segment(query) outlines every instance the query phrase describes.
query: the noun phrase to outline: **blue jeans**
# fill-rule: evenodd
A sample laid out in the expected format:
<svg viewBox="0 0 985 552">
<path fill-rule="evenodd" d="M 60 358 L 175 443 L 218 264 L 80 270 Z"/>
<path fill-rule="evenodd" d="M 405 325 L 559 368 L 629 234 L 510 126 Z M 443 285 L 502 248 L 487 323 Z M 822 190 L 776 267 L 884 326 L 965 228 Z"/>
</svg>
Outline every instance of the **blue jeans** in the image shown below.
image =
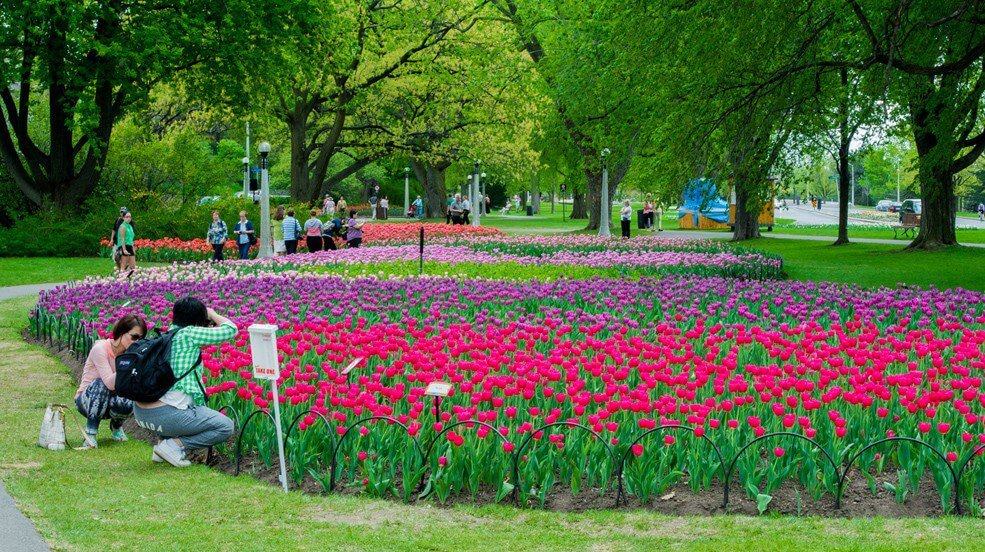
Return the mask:
<svg viewBox="0 0 985 552">
<path fill-rule="evenodd" d="M 156 408 L 146 409 L 136 406 L 134 410 L 134 415 L 138 425 L 155 433 L 162 439 L 178 438 L 187 452 L 225 442 L 234 432 L 234 422 L 220 413 L 205 406 L 192 406 L 186 409 L 180 409 L 166 404 Z"/>
<path fill-rule="evenodd" d="M 120 428 L 123 422 L 133 411 L 134 404 L 131 400 L 112 395 L 102 380 L 97 378 L 74 400 L 78 411 L 87 418 L 86 427 L 86 432 L 93 435 L 97 433 L 101 420 L 110 419 L 110 425 L 113 430 Z"/>
<path fill-rule="evenodd" d="M 250 242 L 244 243 L 238 243 L 239 255 L 239 259 L 243 260 L 248 259 L 248 253 L 250 246 Z"/>
</svg>

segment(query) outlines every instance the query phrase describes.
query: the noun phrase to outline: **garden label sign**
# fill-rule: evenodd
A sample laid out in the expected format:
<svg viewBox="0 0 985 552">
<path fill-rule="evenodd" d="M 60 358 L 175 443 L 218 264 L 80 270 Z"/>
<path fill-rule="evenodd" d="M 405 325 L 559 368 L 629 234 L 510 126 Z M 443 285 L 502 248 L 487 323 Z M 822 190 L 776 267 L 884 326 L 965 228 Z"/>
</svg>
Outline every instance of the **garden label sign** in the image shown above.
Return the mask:
<svg viewBox="0 0 985 552">
<path fill-rule="evenodd" d="M 248 328 L 253 365 L 253 374 L 255 379 L 262 380 L 269 380 L 271 384 L 274 414 L 274 420 L 276 428 L 280 469 L 280 480 L 284 491 L 288 492 L 283 438 L 279 406 L 279 400 L 277 382 L 280 370 L 277 352 L 276 341 L 277 326 L 270 324 L 252 324 Z"/>
</svg>

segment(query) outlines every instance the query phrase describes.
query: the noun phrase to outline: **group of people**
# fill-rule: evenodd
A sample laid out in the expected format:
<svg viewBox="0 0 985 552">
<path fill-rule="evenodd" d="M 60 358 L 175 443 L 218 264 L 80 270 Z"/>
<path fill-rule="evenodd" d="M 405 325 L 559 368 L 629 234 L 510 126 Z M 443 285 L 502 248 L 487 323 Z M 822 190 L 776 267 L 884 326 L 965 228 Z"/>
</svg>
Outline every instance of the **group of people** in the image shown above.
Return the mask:
<svg viewBox="0 0 985 552">
<path fill-rule="evenodd" d="M 237 246 L 239 259 L 243 260 L 247 259 L 250 247 L 256 244 L 258 240 L 253 222 L 248 220 L 246 211 L 239 211 L 239 220 L 234 226 L 233 232 Z M 227 225 L 221 219 L 218 211 L 212 211 L 212 219 L 207 234 L 207 240 L 213 248 L 213 261 L 224 261 L 224 248 L 229 238 Z"/>
<path fill-rule="evenodd" d="M 345 213 L 339 206 L 346 206 L 341 195 L 340 200 L 333 210 L 324 209 L 323 213 L 328 217 L 324 223 L 320 218 L 317 209 L 309 210 L 309 217 L 302 226 L 296 218 L 294 210 L 282 205 L 277 207 L 273 216 L 272 233 L 274 255 L 289 255 L 297 252 L 298 245 L 303 236 L 308 252 L 316 252 L 324 250 L 337 250 L 336 238 L 343 238 L 349 248 L 359 247 L 362 240 L 365 221 L 359 220 L 355 208 L 349 211 L 348 218 L 343 220 Z"/>
<path fill-rule="evenodd" d="M 663 231 L 662 227 L 663 209 L 662 204 L 653 200 L 652 195 L 648 193 L 645 197 L 642 212 L 642 224 L 645 229 L 651 232 L 656 231 Z M 630 229 L 632 217 L 632 209 L 630 201 L 626 198 L 620 211 L 621 235 L 624 238 L 630 238 Z"/>
<path fill-rule="evenodd" d="M 459 192 L 453 195 L 449 194 L 447 201 L 446 220 L 446 224 L 459 225 L 468 225 L 472 223 L 470 217 L 473 207 L 471 202 L 468 197 L 464 197 Z M 484 213 L 489 213 L 490 199 L 487 194 L 484 198 L 480 197 L 480 201 L 484 201 L 485 205 Z"/>
<path fill-rule="evenodd" d="M 117 395 L 115 358 L 147 335 L 147 324 L 141 316 L 134 314 L 123 315 L 114 325 L 109 338 L 95 341 L 86 359 L 74 403 L 86 420 L 83 449 L 98 448 L 97 435 L 102 420 L 109 420 L 113 441 L 126 441 L 128 437 L 123 429 L 123 422 L 132 414 L 138 426 L 153 432 L 160 441 L 153 447 L 152 461 L 180 467 L 190 466 L 187 453 L 225 442 L 234 432 L 234 424 L 227 416 L 206 406 L 206 394 L 202 384 L 203 368 L 200 361 L 201 347 L 233 341 L 238 333 L 237 325 L 192 296 L 177 300 L 172 309 L 172 329 L 177 330 L 173 336 L 168 354 L 169 365 L 178 380 L 158 399 L 152 402 L 136 402 Z"/>
</svg>

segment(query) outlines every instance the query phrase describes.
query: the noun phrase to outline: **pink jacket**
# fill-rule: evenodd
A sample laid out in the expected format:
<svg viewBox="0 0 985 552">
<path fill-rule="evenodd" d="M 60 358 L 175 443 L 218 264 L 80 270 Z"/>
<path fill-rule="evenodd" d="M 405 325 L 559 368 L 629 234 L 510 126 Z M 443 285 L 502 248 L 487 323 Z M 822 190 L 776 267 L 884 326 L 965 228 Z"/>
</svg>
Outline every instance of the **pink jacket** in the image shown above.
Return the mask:
<svg viewBox="0 0 985 552">
<path fill-rule="evenodd" d="M 115 355 L 112 350 L 111 340 L 96 340 L 85 362 L 76 396 L 77 397 L 92 383 L 99 377 L 110 391 L 115 390 L 116 371 L 115 366 Z"/>
</svg>

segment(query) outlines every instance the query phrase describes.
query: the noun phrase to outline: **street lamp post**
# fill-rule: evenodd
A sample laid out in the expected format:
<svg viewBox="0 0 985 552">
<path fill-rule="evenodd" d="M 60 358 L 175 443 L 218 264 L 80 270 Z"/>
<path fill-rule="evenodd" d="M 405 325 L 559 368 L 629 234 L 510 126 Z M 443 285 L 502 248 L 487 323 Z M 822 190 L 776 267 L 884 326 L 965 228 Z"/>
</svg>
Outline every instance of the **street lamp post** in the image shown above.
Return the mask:
<svg viewBox="0 0 985 552">
<path fill-rule="evenodd" d="M 900 201 L 900 159 L 901 158 L 897 157 L 897 203 L 901 202 Z"/>
<path fill-rule="evenodd" d="M 405 166 L 405 191 L 404 212 L 409 213 L 410 202 L 409 197 L 409 172 L 410 168 Z"/>
<path fill-rule="evenodd" d="M 481 175 L 481 179 L 480 200 L 481 210 L 483 215 L 488 215 L 487 208 L 485 200 L 486 192 L 486 184 L 485 186 L 486 173 L 482 171 Z"/>
<path fill-rule="evenodd" d="M 475 227 L 481 226 L 479 209 L 477 207 L 477 199 L 480 189 L 480 176 L 479 165 L 481 164 L 481 160 L 477 160 L 475 161 L 472 181 L 469 192 L 472 197 L 471 201 L 470 201 L 472 209 L 472 226 Z"/>
<path fill-rule="evenodd" d="M 602 169 L 601 207 L 600 212 L 599 229 L 598 236 L 603 237 L 610 237 L 611 235 L 609 224 L 611 216 L 611 207 L 608 196 L 608 181 L 607 158 L 610 152 L 609 148 L 604 148 L 601 153 Z"/>
<path fill-rule="evenodd" d="M 261 159 L 261 228 L 260 249 L 258 253 L 258 258 L 269 258 L 273 257 L 273 253 L 271 237 L 270 200 L 268 162 L 268 155 L 271 150 L 271 145 L 267 142 L 262 142 L 257 146 Z"/>
<path fill-rule="evenodd" d="M 244 199 L 252 199 L 249 188 L 250 181 L 249 162 L 250 162 L 249 157 L 244 157 L 242 160 L 244 168 L 244 178 L 243 189 Z"/>
</svg>

